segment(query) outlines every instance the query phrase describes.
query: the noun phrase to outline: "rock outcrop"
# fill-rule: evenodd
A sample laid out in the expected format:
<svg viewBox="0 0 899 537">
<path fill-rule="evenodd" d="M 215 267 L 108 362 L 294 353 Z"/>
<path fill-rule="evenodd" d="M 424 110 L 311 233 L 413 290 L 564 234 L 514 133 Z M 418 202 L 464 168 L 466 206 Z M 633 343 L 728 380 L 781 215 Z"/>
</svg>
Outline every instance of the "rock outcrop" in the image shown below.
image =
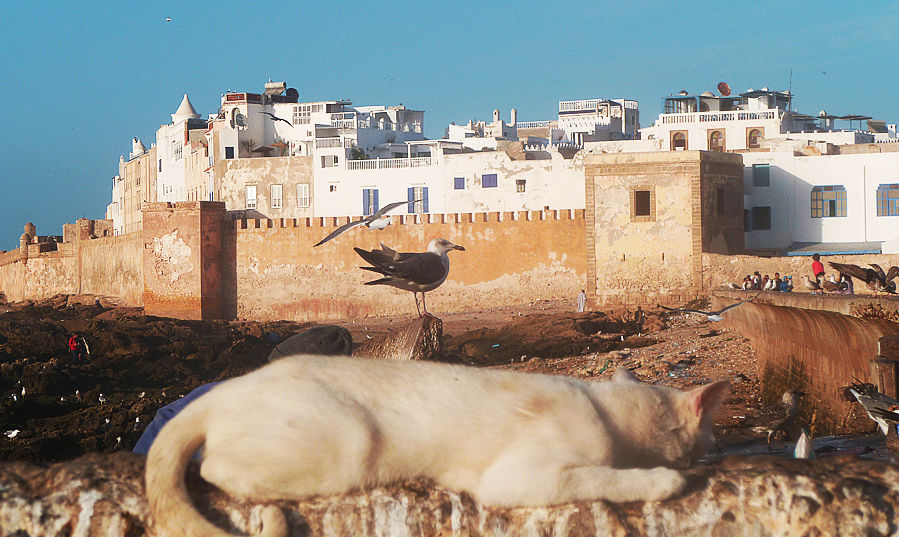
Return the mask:
<svg viewBox="0 0 899 537">
<path fill-rule="evenodd" d="M 898 535 L 896 510 L 899 505 L 899 470 L 893 465 L 844 455 L 813 461 L 764 457 L 734 458 L 688 470 L 690 486 L 684 494 L 667 502 L 618 504 L 587 502 L 543 508 L 494 509 L 481 507 L 468 496 L 418 483 L 301 502 L 281 502 L 293 535 L 416 536 L 502 536 L 525 535 L 561 537 L 655 535 L 761 536 Z M 144 495 L 143 472 L 144 456 L 126 453 L 107 455 L 91 454 L 72 461 L 41 467 L 22 462 L 0 464 L 0 536 L 54 537 L 75 535 L 120 536 L 161 535 L 153 531 Z M 188 488 L 198 509 L 215 524 L 239 535 L 259 532 L 259 505 L 235 501 L 198 478 L 195 467 L 188 474 Z"/>
</svg>

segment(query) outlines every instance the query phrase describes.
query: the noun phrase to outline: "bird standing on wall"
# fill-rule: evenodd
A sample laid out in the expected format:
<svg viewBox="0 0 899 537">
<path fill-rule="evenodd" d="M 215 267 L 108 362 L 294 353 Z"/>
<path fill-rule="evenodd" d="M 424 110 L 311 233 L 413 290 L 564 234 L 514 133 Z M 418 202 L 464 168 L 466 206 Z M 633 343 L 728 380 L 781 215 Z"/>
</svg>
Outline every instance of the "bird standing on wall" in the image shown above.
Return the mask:
<svg viewBox="0 0 899 537">
<path fill-rule="evenodd" d="M 355 227 L 363 225 L 371 229 L 383 229 L 392 222 L 387 213 L 405 204 L 420 202 L 422 200 L 414 200 L 412 201 L 403 201 L 391 203 L 385 206 L 373 214 L 358 220 L 350 222 L 339 227 L 333 231 L 323 239 L 313 246 L 316 247 L 329 241 L 334 238 Z"/>
<path fill-rule="evenodd" d="M 840 283 L 836 281 L 834 275 L 828 275 L 826 280 L 821 283 L 821 285 L 825 291 L 830 292 L 836 292 L 841 291 Z"/>
<path fill-rule="evenodd" d="M 677 312 L 698 314 L 705 315 L 708 321 L 719 321 L 723 320 L 723 314 L 727 311 L 743 304 L 744 303 L 753 301 L 762 293 L 758 293 L 747 300 L 740 301 L 725 307 L 719 310 L 709 312 L 701 310 L 696 310 L 685 308 L 671 308 L 657 304 L 657 307 L 665 310 Z"/>
<path fill-rule="evenodd" d="M 807 289 L 812 293 L 817 293 L 822 290 L 817 280 L 813 281 L 805 274 L 802 279 L 803 281 L 803 286 Z"/>
<path fill-rule="evenodd" d="M 367 285 L 388 285 L 413 292 L 418 313 L 422 317 L 422 309 L 427 313 L 425 301 L 425 292 L 435 289 L 445 281 L 449 272 L 449 259 L 447 253 L 451 250 L 465 251 L 464 247 L 455 244 L 445 239 L 432 239 L 429 244 L 427 252 L 417 253 L 399 253 L 381 243 L 381 250 L 368 251 L 358 248 L 353 249 L 372 266 L 360 268 L 381 274 L 386 277 L 364 283 Z M 422 308 L 418 307 L 418 292 L 422 293 Z"/>
<path fill-rule="evenodd" d="M 272 113 L 268 112 L 259 112 L 261 113 L 270 116 L 273 121 L 281 121 L 286 123 L 292 127 L 293 127 L 292 123 L 289 121 L 283 118 L 281 118 Z"/>
<path fill-rule="evenodd" d="M 868 269 L 856 265 L 831 262 L 827 262 L 830 266 L 841 273 L 858 279 L 862 281 L 876 294 L 882 292 L 896 294 L 896 282 L 892 280 L 899 275 L 899 267 L 892 265 L 886 273 L 878 264 L 870 264 Z"/>
<path fill-rule="evenodd" d="M 876 422 L 883 434 L 887 435 L 889 428 L 889 422 L 895 423 L 899 423 L 899 400 L 892 398 L 877 391 L 873 384 L 858 382 L 848 387 L 849 393 L 862 405 L 871 419 Z"/>
<path fill-rule="evenodd" d="M 781 431 L 786 432 L 787 427 L 791 426 L 798 412 L 798 406 L 800 397 L 805 395 L 805 393 L 791 389 L 783 394 L 781 404 L 765 409 L 765 413 L 768 421 L 763 425 L 752 427 L 752 431 L 761 434 L 767 434 L 767 443 L 770 450 L 770 444 L 772 436 Z"/>
</svg>

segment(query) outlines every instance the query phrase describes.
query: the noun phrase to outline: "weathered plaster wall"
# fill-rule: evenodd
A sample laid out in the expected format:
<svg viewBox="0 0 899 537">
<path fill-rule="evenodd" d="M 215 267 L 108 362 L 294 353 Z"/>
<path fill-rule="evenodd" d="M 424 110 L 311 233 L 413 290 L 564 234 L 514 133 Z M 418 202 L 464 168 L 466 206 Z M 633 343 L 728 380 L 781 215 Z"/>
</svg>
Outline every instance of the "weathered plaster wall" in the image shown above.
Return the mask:
<svg viewBox="0 0 899 537">
<path fill-rule="evenodd" d="M 735 231 L 742 228 L 742 213 L 737 210 L 742 198 L 742 163 L 739 155 L 692 151 L 681 152 L 592 155 L 585 158 L 587 218 L 587 242 L 590 246 L 589 294 L 595 304 L 636 304 L 675 303 L 689 300 L 701 294 L 702 251 L 734 252 L 743 249 L 742 234 Z M 651 214 L 646 217 L 634 216 L 633 194 L 635 190 L 651 192 Z M 717 213 L 717 188 L 725 189 L 726 206 L 723 216 Z"/>
<path fill-rule="evenodd" d="M 36 299 L 48 297 L 58 294 L 78 294 L 78 272 L 75 257 L 64 255 L 64 252 L 47 252 L 34 256 L 30 256 L 25 263 L 23 274 L 25 283 L 24 290 L 26 299 Z"/>
<path fill-rule="evenodd" d="M 147 314 L 192 319 L 221 317 L 221 295 L 213 290 L 216 284 L 222 280 L 215 273 L 220 270 L 220 258 L 204 254 L 204 247 L 211 247 L 209 254 L 217 255 L 220 242 L 225 206 L 223 202 L 181 202 L 171 203 L 161 202 L 147 205 L 144 212 L 142 237 L 143 247 L 143 304 Z M 204 283 L 208 296 L 203 295 Z M 217 303 L 220 310 L 215 310 Z"/>
<path fill-rule="evenodd" d="M 225 202 L 227 208 L 232 211 L 244 211 L 244 216 L 251 218 L 301 218 L 312 217 L 314 204 L 312 183 L 313 175 L 312 167 L 313 156 L 290 156 L 292 157 L 252 158 L 223 160 L 217 165 L 224 170 L 219 189 L 220 200 Z M 257 208 L 253 210 L 246 210 L 245 187 L 254 184 L 257 188 Z M 309 184 L 309 207 L 299 207 L 297 201 L 297 184 Z M 271 208 L 271 187 L 274 183 L 282 185 L 282 208 L 278 209 Z"/>
<path fill-rule="evenodd" d="M 353 247 L 373 249 L 381 242 L 399 251 L 423 251 L 432 238 L 445 238 L 466 248 L 464 252 L 454 251 L 449 254 L 451 265 L 449 279 L 438 289 L 427 294 L 428 309 L 434 313 L 524 303 L 540 299 L 574 298 L 584 282 L 586 269 L 583 211 L 554 211 L 546 213 L 539 212 L 426 215 L 424 220 L 405 216 L 393 216 L 394 224 L 381 231 L 356 228 L 316 249 L 311 246 L 336 227 L 333 219 L 292 221 L 251 220 L 235 222 L 236 265 L 232 277 L 237 299 L 234 309 L 240 318 L 301 320 L 356 317 L 366 315 L 407 314 L 416 311 L 411 293 L 386 286 L 365 286 L 364 282 L 376 279 L 378 275 L 358 269 L 366 263 L 354 252 Z"/>
<path fill-rule="evenodd" d="M 860 319 L 827 311 L 816 311 L 761 303 L 767 299 L 777 300 L 777 293 L 767 293 L 754 302 L 732 309 L 724 316 L 723 325 L 734 328 L 751 340 L 757 360 L 764 398 L 768 404 L 777 403 L 785 390 L 800 390 L 809 394 L 801 400 L 800 415 L 806 423 L 816 425 L 812 435 L 857 433 L 873 430 L 873 424 L 859 405 L 845 401 L 840 395 L 840 389 L 854 382 L 854 378 L 869 381 L 871 369 L 870 361 L 878 352 L 878 340 L 885 335 L 899 334 L 899 324 L 886 321 Z M 715 295 L 712 304 L 713 309 L 734 302 L 729 296 Z"/>
<path fill-rule="evenodd" d="M 77 242 L 75 264 L 79 263 L 77 256 L 80 256 L 80 285 L 75 292 L 81 294 L 90 294 L 120 297 L 126 305 L 141 305 L 143 288 L 143 244 L 140 232 Z"/>
<path fill-rule="evenodd" d="M 0 292 L 4 293 L 6 300 L 11 301 L 19 301 L 24 300 L 25 292 L 25 278 L 24 280 L 25 267 L 24 263 L 20 262 L 20 252 L 18 248 L 8 252 L 0 253 Z"/>
</svg>

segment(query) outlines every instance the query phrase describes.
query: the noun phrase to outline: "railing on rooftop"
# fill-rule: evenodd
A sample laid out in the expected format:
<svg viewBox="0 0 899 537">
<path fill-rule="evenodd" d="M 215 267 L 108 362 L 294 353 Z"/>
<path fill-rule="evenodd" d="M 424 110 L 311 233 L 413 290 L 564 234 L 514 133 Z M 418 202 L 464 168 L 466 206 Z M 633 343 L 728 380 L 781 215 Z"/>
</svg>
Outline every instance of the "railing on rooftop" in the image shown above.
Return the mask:
<svg viewBox="0 0 899 537">
<path fill-rule="evenodd" d="M 768 109 L 770 110 L 747 111 L 719 111 L 665 114 L 660 114 L 661 124 L 667 124 L 699 123 L 710 122 L 731 121 L 764 120 L 779 119 L 781 114 L 779 109 Z"/>
<path fill-rule="evenodd" d="M 431 157 L 415 157 L 411 158 L 376 159 L 356 160 L 347 160 L 347 170 L 351 171 L 368 170 L 394 169 L 427 167 L 436 165 L 435 160 Z"/>
<path fill-rule="evenodd" d="M 514 126 L 518 129 L 539 128 L 548 127 L 551 125 L 551 121 L 547 120 L 542 121 L 517 122 Z"/>
<path fill-rule="evenodd" d="M 315 148 L 319 149 L 328 148 L 350 148 L 355 147 L 355 141 L 349 138 L 333 137 L 329 137 L 325 138 L 315 138 Z"/>
</svg>

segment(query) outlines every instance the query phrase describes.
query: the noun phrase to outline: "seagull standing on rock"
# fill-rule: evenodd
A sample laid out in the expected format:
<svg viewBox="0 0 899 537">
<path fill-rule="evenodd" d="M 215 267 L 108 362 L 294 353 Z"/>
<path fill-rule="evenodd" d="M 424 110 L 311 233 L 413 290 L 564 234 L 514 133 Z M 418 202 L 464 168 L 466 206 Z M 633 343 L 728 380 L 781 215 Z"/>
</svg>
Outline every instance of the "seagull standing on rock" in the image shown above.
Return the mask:
<svg viewBox="0 0 899 537">
<path fill-rule="evenodd" d="M 425 293 L 439 287 L 447 278 L 449 271 L 449 261 L 447 253 L 452 250 L 465 251 L 464 247 L 455 244 L 445 239 L 432 239 L 429 244 L 427 252 L 417 253 L 400 253 L 382 244 L 380 250 L 376 249 L 369 251 L 358 248 L 353 248 L 360 256 L 373 266 L 360 268 L 381 274 L 385 277 L 368 282 L 364 285 L 388 285 L 413 292 L 419 317 L 422 317 L 422 309 L 426 314 Z M 418 293 L 422 293 L 422 308 L 418 304 Z"/>
<path fill-rule="evenodd" d="M 5 436 L 11 439 L 15 438 L 21 430 L 15 429 L 12 430 L 8 430 L 5 432 Z"/>
<path fill-rule="evenodd" d="M 100 393 L 98 399 L 98 400 L 101 405 L 107 402 L 107 398 L 105 397 L 103 393 Z"/>
<path fill-rule="evenodd" d="M 800 398 L 806 394 L 795 390 L 791 390 L 784 393 L 782 397 L 782 402 L 777 406 L 766 409 L 771 420 L 764 425 L 752 427 L 753 432 L 767 435 L 767 443 L 770 450 L 771 437 L 780 431 L 785 431 L 793 422 L 798 412 L 798 406 Z"/>
</svg>

